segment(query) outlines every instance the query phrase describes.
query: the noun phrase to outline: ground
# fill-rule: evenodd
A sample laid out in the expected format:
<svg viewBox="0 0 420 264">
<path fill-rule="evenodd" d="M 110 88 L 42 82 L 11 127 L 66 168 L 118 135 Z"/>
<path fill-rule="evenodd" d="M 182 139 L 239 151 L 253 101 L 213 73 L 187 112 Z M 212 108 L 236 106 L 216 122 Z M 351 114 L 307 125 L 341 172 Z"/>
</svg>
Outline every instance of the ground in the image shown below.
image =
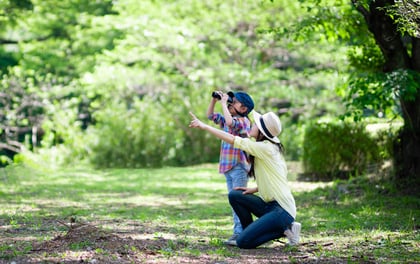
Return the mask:
<svg viewBox="0 0 420 264">
<path fill-rule="evenodd" d="M 194 243 L 190 243 L 180 240 L 156 236 L 160 232 L 162 227 L 152 225 L 152 223 L 124 222 L 119 221 L 103 223 L 67 223 L 50 220 L 41 225 L 56 225 L 57 229 L 65 227 L 66 231 L 57 231 L 56 236 L 49 240 L 43 241 L 32 240 L 30 236 L 30 230 L 20 229 L 11 229 L 4 233 L 5 237 L 0 238 L 0 244 L 20 243 L 17 237 L 13 237 L 13 232 L 22 239 L 27 239 L 32 249 L 25 254 L 0 260 L 0 263 L 89 263 L 215 263 L 291 263 L 320 263 L 348 263 L 348 259 L 342 259 L 335 257 L 326 257 L 319 256 L 319 249 L 325 250 L 329 247 L 334 248 L 334 242 L 321 243 L 313 242 L 303 243 L 296 247 L 289 247 L 282 241 L 275 241 L 257 249 L 245 250 L 234 247 L 213 245 L 208 239 L 203 239 Z M 353 257 L 352 261 L 359 263 L 369 263 L 365 258 L 361 261 L 360 257 Z M 21 247 L 25 247 L 25 243 L 21 243 Z M 222 254 L 218 251 L 227 250 Z M 40 231 L 47 230 L 40 227 Z M 9 252 L 11 257 L 14 252 Z M 97 227 L 101 225 L 107 228 Z"/>
</svg>

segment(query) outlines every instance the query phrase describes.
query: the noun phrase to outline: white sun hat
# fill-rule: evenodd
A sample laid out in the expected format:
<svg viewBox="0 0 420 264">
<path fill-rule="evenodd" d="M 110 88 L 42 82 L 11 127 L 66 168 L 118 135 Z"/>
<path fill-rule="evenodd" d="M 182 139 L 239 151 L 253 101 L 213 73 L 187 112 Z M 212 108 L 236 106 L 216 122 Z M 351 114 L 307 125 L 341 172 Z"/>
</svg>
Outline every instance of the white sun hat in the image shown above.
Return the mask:
<svg viewBox="0 0 420 264">
<path fill-rule="evenodd" d="M 282 132 L 282 127 L 281 122 L 279 118 L 275 113 L 271 112 L 266 113 L 262 115 L 257 112 L 254 109 L 253 114 L 254 121 L 259 129 L 264 135 L 267 138 L 272 141 L 276 143 L 280 143 L 280 141 L 277 136 Z"/>
</svg>

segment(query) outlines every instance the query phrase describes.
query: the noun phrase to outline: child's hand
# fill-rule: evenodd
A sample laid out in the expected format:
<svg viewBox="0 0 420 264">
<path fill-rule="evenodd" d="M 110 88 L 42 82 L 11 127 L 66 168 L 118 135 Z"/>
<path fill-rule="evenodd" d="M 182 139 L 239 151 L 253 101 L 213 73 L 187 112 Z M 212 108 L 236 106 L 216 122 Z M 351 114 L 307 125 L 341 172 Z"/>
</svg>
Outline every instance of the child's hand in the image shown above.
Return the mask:
<svg viewBox="0 0 420 264">
<path fill-rule="evenodd" d="M 212 93 L 217 94 L 217 97 L 212 96 L 214 97 L 213 98 L 217 99 L 215 100 L 220 100 L 222 98 L 223 94 L 223 92 L 219 90 L 215 91 Z"/>
<path fill-rule="evenodd" d="M 229 97 L 229 95 L 225 93 L 222 93 L 221 99 L 221 103 L 223 104 L 227 104 Z"/>
</svg>

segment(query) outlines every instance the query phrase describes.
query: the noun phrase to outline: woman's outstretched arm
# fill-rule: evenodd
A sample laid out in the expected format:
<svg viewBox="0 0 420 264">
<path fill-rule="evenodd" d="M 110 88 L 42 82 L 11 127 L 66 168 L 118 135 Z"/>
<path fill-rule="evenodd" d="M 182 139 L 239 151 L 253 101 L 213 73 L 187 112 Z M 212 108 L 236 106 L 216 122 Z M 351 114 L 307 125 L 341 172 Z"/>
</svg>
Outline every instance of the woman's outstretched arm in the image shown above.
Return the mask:
<svg viewBox="0 0 420 264">
<path fill-rule="evenodd" d="M 206 124 L 201 121 L 191 112 L 189 114 L 191 115 L 192 119 L 190 123 L 189 127 L 194 128 L 199 128 L 203 130 L 205 130 L 212 134 L 218 138 L 228 143 L 233 145 L 234 143 L 234 136 L 224 131 L 211 126 Z"/>
</svg>

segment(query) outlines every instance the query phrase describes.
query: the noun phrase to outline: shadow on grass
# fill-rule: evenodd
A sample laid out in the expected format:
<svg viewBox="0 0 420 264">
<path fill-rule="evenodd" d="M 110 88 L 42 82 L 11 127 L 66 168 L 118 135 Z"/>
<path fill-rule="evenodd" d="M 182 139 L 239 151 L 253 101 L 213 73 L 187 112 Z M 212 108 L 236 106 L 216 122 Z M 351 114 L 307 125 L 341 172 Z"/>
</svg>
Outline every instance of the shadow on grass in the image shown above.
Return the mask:
<svg viewBox="0 0 420 264">
<path fill-rule="evenodd" d="M 302 222 L 302 244 L 297 247 L 287 247 L 282 239 L 253 250 L 241 250 L 237 248 L 224 246 L 222 241 L 231 234 L 231 212 L 227 202 L 224 178 L 216 172 L 216 167 L 172 168 L 144 170 L 113 170 L 67 169 L 57 172 L 34 172 L 22 169 L 9 173 L 0 190 L 0 261 L 37 262 L 50 262 L 71 263 L 96 261 L 110 263 L 236 263 L 240 261 L 244 263 L 300 262 L 313 263 L 321 261 L 325 263 L 419 261 L 419 238 L 418 234 L 419 198 L 398 195 L 389 191 L 385 186 L 366 178 L 348 181 L 337 182 L 328 187 L 295 193 L 298 210 L 298 221 Z"/>
</svg>

